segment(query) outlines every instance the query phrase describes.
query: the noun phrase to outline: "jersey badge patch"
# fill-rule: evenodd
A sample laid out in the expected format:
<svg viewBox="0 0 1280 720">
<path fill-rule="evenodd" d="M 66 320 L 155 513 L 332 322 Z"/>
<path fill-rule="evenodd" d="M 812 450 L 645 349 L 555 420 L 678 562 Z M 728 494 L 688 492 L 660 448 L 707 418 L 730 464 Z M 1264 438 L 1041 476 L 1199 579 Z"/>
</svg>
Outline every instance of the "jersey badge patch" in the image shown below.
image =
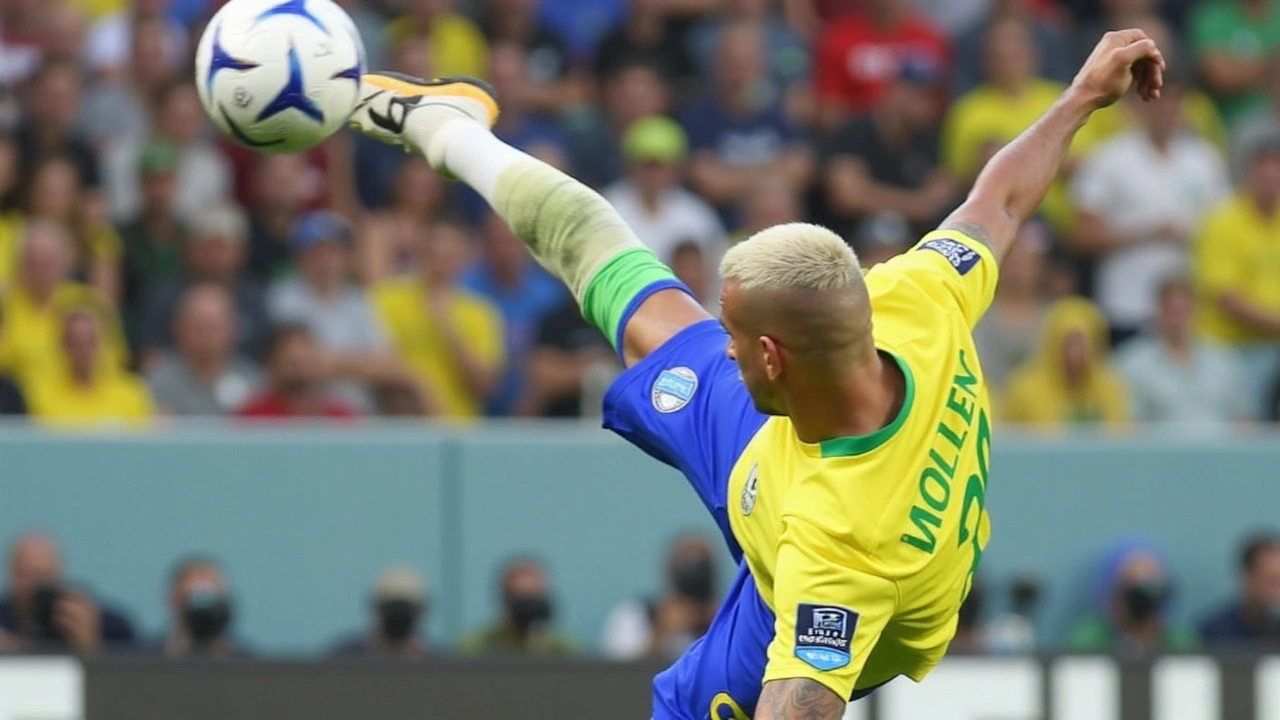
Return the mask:
<svg viewBox="0 0 1280 720">
<path fill-rule="evenodd" d="M 978 252 L 960 241 L 948 238 L 936 238 L 921 245 L 918 250 L 931 250 L 944 256 L 960 275 L 965 275 L 974 267 L 981 258 Z"/>
<path fill-rule="evenodd" d="M 859 613 L 843 607 L 800 603 L 797 610 L 795 648 L 795 656 L 821 671 L 834 670 L 848 665 L 851 660 L 851 645 L 859 619 Z"/>
<path fill-rule="evenodd" d="M 690 368 L 682 366 L 663 370 L 660 374 L 652 387 L 651 394 L 652 403 L 655 409 L 662 413 L 671 413 L 679 410 L 688 404 L 696 392 L 698 385 L 698 377 Z"/>
<path fill-rule="evenodd" d="M 749 516 L 752 512 L 756 504 L 759 475 L 758 463 L 750 470 L 743 488 L 741 499 L 741 511 L 744 516 Z"/>
</svg>

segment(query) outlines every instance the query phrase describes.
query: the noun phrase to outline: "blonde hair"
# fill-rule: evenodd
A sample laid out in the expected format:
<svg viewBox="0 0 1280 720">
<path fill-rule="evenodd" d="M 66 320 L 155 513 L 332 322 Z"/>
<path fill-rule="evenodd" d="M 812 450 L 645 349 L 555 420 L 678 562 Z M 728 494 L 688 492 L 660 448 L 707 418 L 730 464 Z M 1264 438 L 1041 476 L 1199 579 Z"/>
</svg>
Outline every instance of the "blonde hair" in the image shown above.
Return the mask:
<svg viewBox="0 0 1280 720">
<path fill-rule="evenodd" d="M 787 223 L 762 230 L 727 251 L 720 264 L 720 272 L 723 279 L 736 281 L 743 291 L 771 291 L 795 289 L 825 292 L 854 288 L 862 286 L 862 270 L 856 255 L 840 236 L 828 229 L 807 223 Z"/>
</svg>

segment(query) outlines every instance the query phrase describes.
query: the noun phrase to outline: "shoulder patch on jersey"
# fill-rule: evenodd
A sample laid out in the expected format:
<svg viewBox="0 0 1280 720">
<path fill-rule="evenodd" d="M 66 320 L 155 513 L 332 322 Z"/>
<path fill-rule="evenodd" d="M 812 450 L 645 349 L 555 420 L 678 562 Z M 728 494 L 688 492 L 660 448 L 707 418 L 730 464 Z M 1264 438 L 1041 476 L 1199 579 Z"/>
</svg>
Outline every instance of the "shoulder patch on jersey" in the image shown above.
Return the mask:
<svg viewBox="0 0 1280 720">
<path fill-rule="evenodd" d="M 698 378 L 695 372 L 687 367 L 681 366 L 664 370 L 659 375 L 652 387 L 651 396 L 652 403 L 655 409 L 662 413 L 671 413 L 679 410 L 687 405 L 695 394 L 698 384 Z"/>
<path fill-rule="evenodd" d="M 752 512 L 756 504 L 759 475 L 759 471 L 758 464 L 754 464 L 750 470 L 743 488 L 741 499 L 741 511 L 744 516 L 749 516 Z"/>
<path fill-rule="evenodd" d="M 858 612 L 842 607 L 836 606 L 799 603 L 797 608 L 795 648 L 794 654 L 806 663 L 822 671 L 834 670 L 848 665 L 851 660 L 852 642 L 860 616 Z"/>
<path fill-rule="evenodd" d="M 931 250 L 944 256 L 960 275 L 965 275 L 974 267 L 981 258 L 979 252 L 958 240 L 950 238 L 935 238 L 919 246 L 918 250 Z"/>
</svg>

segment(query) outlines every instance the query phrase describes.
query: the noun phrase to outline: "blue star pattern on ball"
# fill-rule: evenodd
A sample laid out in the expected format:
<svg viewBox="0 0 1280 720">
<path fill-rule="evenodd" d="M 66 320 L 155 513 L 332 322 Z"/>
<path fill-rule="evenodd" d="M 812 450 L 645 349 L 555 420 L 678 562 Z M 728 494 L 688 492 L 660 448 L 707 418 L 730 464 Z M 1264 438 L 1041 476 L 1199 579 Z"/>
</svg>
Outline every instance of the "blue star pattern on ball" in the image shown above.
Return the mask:
<svg viewBox="0 0 1280 720">
<path fill-rule="evenodd" d="M 286 0 L 281 3 L 265 10 L 256 17 L 259 22 L 269 17 L 286 15 L 300 17 L 307 20 L 327 35 L 329 35 L 329 29 L 307 8 L 306 0 Z"/>
<path fill-rule="evenodd" d="M 287 82 L 277 95 L 262 109 L 256 118 L 258 122 L 262 121 L 288 109 L 295 109 L 319 123 L 323 123 L 323 113 L 313 100 L 306 95 L 301 66 L 296 47 L 291 43 L 288 53 L 288 65 L 289 73 Z"/>
<path fill-rule="evenodd" d="M 360 78 L 363 73 L 362 64 L 359 62 L 354 66 L 335 72 L 330 79 L 349 79 L 358 83 Z"/>
<path fill-rule="evenodd" d="M 212 50 L 212 55 L 206 79 L 206 90 L 211 93 L 215 77 L 221 70 L 232 70 L 243 71 L 257 68 L 260 64 L 235 58 L 221 45 L 221 34 L 222 26 L 220 23 L 214 34 Z"/>
</svg>

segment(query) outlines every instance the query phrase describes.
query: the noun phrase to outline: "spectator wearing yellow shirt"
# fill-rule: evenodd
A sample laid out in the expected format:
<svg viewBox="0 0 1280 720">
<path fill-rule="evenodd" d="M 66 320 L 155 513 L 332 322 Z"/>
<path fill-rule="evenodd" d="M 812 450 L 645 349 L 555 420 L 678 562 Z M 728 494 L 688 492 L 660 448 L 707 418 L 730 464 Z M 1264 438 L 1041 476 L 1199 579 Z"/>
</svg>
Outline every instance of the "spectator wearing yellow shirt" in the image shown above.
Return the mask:
<svg viewBox="0 0 1280 720">
<path fill-rule="evenodd" d="M 0 328 L 0 370 L 22 383 L 34 374 L 57 363 L 62 357 L 60 336 L 64 315 L 72 308 L 92 307 L 99 313 L 104 329 L 102 361 L 113 367 L 123 367 L 127 358 L 123 337 L 114 309 L 102 296 L 90 287 L 70 280 L 73 264 L 71 241 L 65 228 L 54 222 L 38 220 L 24 223 L 17 279 L 3 296 L 4 323 Z"/>
<path fill-rule="evenodd" d="M 473 22 L 455 11 L 455 0 L 410 0 L 406 5 L 406 14 L 390 23 L 386 31 L 387 46 L 395 47 L 414 35 L 427 41 L 430 54 L 430 65 L 438 77 L 463 75 L 485 77 L 488 70 L 488 47 L 484 35 Z"/>
<path fill-rule="evenodd" d="M 460 288 L 456 280 L 471 256 L 466 230 L 453 223 L 442 221 L 435 224 L 418 239 L 418 275 L 382 283 L 374 289 L 374 303 L 395 349 L 419 380 L 424 391 L 443 415 L 455 417 L 470 417 L 479 415 L 485 400 L 497 389 L 504 363 L 504 329 L 498 309 L 483 297 Z"/>
<path fill-rule="evenodd" d="M 62 345 L 65 359 L 27 381 L 25 388 L 32 416 L 40 423 L 56 427 L 146 423 L 154 414 L 151 397 L 145 385 L 131 374 L 101 361 L 104 351 L 101 324 L 94 309 L 85 308 L 68 311 L 62 326 Z"/>
<path fill-rule="evenodd" d="M 33 172 L 25 209 L 27 218 L 48 220 L 60 223 L 72 231 L 76 268 L 86 281 L 114 303 L 120 297 L 122 241 L 113 226 L 107 221 L 105 207 L 99 194 L 84 192 L 82 180 L 75 164 L 68 157 L 54 156 L 38 162 Z"/>
<path fill-rule="evenodd" d="M 1237 194 L 1210 213 L 1203 224 L 1196 243 L 1195 279 L 1200 296 L 1199 326 L 1205 336 L 1234 348 L 1237 353 L 1249 397 L 1260 399 L 1266 394 L 1280 369 L 1280 133 L 1260 138 L 1250 150 L 1251 162 Z"/>
<path fill-rule="evenodd" d="M 1011 375 L 1001 414 L 1005 422 L 1047 429 L 1061 429 L 1073 426 L 1101 425 L 1111 428 L 1124 426 L 1129 421 L 1129 407 L 1123 382 L 1108 360 L 1108 330 L 1104 316 L 1096 306 L 1082 298 L 1067 298 L 1056 303 L 1047 313 L 1041 342 L 1034 357 Z"/>
</svg>

